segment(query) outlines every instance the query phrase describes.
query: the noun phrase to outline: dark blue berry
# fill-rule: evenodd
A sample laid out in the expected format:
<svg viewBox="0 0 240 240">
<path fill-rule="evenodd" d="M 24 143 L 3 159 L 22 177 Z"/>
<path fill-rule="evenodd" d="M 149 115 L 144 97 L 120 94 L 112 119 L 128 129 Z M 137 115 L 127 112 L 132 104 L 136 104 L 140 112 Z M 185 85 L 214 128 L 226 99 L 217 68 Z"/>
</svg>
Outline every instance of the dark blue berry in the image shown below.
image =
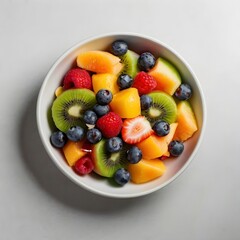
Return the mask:
<svg viewBox="0 0 240 240">
<path fill-rule="evenodd" d="M 128 50 L 128 46 L 126 42 L 122 40 L 117 40 L 113 42 L 111 48 L 112 53 L 117 56 L 120 56 L 125 54 Z"/>
<path fill-rule="evenodd" d="M 149 70 L 153 68 L 156 62 L 156 60 L 154 56 L 149 52 L 146 52 L 142 53 L 138 59 L 138 68 L 142 71 L 148 72 Z"/>
<path fill-rule="evenodd" d="M 182 142 L 176 140 L 172 140 L 174 141 L 171 141 L 168 147 L 169 153 L 170 151 L 171 156 L 177 157 L 177 156 L 181 155 L 184 149 L 184 146 Z"/>
<path fill-rule="evenodd" d="M 87 139 L 90 143 L 94 144 L 99 142 L 102 138 L 102 134 L 98 129 L 94 128 L 93 128 L 89 130 L 88 129 L 87 135 Z"/>
<path fill-rule="evenodd" d="M 169 123 L 166 122 L 162 120 L 158 120 L 158 121 L 154 123 L 153 127 L 152 127 L 155 133 L 159 136 L 167 136 L 165 135 L 169 134 L 170 130 L 170 126 Z"/>
<path fill-rule="evenodd" d="M 106 105 L 111 102 L 112 98 L 113 97 L 111 92 L 109 90 L 105 89 L 102 89 L 98 91 L 96 95 L 96 99 L 98 103 L 98 104 L 102 105 Z"/>
<path fill-rule="evenodd" d="M 130 174 L 126 169 L 122 168 L 119 169 L 115 172 L 114 177 L 115 182 L 122 186 L 129 182 L 130 178 Z"/>
<path fill-rule="evenodd" d="M 61 148 L 65 145 L 67 141 L 67 137 L 66 137 L 65 133 L 64 133 L 60 131 L 55 131 L 57 132 L 54 132 L 51 134 L 50 141 L 53 146 L 57 148 Z"/>
<path fill-rule="evenodd" d="M 149 109 L 152 105 L 152 98 L 150 96 L 146 95 L 142 95 L 140 98 L 141 108 L 141 110 L 145 110 Z"/>
<path fill-rule="evenodd" d="M 183 84 L 181 84 L 177 89 L 174 94 L 176 98 L 178 98 L 180 100 L 188 100 L 192 95 L 192 90 L 190 85 L 185 83 Z"/>
<path fill-rule="evenodd" d="M 94 104 L 93 110 L 97 115 L 99 117 L 106 115 L 108 112 L 109 114 L 110 109 L 109 105 L 102 105 L 96 104 L 95 106 Z"/>
<path fill-rule="evenodd" d="M 123 142 L 121 138 L 117 137 L 113 137 L 109 139 L 106 142 L 106 147 L 107 151 L 112 153 L 114 152 L 118 152 L 122 149 L 123 145 Z"/>
<path fill-rule="evenodd" d="M 84 136 L 84 129 L 82 127 L 78 126 L 74 126 L 70 128 L 66 133 L 67 138 L 72 141 L 76 142 L 82 140 Z"/>
<path fill-rule="evenodd" d="M 138 147 L 134 146 L 130 148 L 127 152 L 127 158 L 130 163 L 135 164 L 139 162 L 142 158 L 142 152 Z"/>
<path fill-rule="evenodd" d="M 83 118 L 85 123 L 93 125 L 95 125 L 96 122 L 98 118 L 96 113 L 94 111 L 88 110 L 84 113 L 84 114 Z"/>
<path fill-rule="evenodd" d="M 118 78 L 117 83 L 120 89 L 120 90 L 130 88 L 132 86 L 133 82 L 133 78 L 127 74 L 121 74 Z"/>
</svg>

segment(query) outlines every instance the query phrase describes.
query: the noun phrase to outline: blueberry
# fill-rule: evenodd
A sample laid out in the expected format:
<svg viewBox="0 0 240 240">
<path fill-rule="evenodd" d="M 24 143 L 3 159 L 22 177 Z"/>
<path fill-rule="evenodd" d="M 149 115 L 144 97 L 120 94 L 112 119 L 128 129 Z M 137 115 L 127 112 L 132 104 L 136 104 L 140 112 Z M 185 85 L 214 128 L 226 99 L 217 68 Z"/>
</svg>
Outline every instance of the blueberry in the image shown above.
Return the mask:
<svg viewBox="0 0 240 240">
<path fill-rule="evenodd" d="M 148 72 L 149 70 L 153 68 L 156 62 L 156 60 L 154 56 L 149 52 L 146 52 L 142 53 L 138 59 L 138 68 L 142 71 Z"/>
<path fill-rule="evenodd" d="M 166 136 L 170 131 L 170 127 L 169 123 L 166 122 L 162 120 L 158 120 L 158 121 L 154 123 L 153 128 L 154 132 L 159 136 Z"/>
<path fill-rule="evenodd" d="M 130 88 L 132 86 L 133 82 L 133 78 L 127 74 L 121 74 L 118 78 L 117 83 L 121 90 L 124 89 Z"/>
<path fill-rule="evenodd" d="M 96 122 L 98 117 L 97 116 L 97 115 L 94 111 L 88 110 L 84 113 L 83 120 L 84 118 L 85 123 L 93 125 L 95 125 Z"/>
<path fill-rule="evenodd" d="M 130 163 L 135 164 L 139 162 L 142 158 L 142 152 L 138 147 L 134 146 L 130 148 L 127 152 L 127 158 Z"/>
<path fill-rule="evenodd" d="M 110 109 L 109 105 L 102 105 L 96 104 L 95 106 L 94 104 L 93 110 L 97 115 L 99 117 L 106 115 L 108 112 L 109 114 Z"/>
<path fill-rule="evenodd" d="M 122 186 L 129 182 L 130 178 L 130 174 L 126 169 L 122 168 L 119 169 L 115 172 L 114 177 L 115 182 Z"/>
<path fill-rule="evenodd" d="M 176 98 L 178 98 L 180 100 L 188 100 L 192 95 L 192 90 L 190 85 L 185 83 L 183 84 L 181 84 L 177 89 L 174 94 Z"/>
<path fill-rule="evenodd" d="M 94 144 L 98 142 L 102 139 L 102 134 L 98 129 L 94 128 L 93 128 L 89 130 L 88 129 L 87 135 L 87 139 L 90 143 Z"/>
<path fill-rule="evenodd" d="M 106 147 L 107 151 L 112 153 L 114 152 L 118 152 L 122 149 L 123 145 L 123 142 L 121 138 L 117 137 L 113 137 L 109 139 L 106 142 Z"/>
<path fill-rule="evenodd" d="M 152 98 L 150 96 L 146 95 L 142 95 L 140 98 L 141 106 L 141 110 L 146 110 L 151 107 L 152 103 Z"/>
<path fill-rule="evenodd" d="M 66 133 L 67 138 L 72 141 L 76 142 L 82 140 L 84 136 L 84 129 L 82 127 L 78 126 L 74 126 L 70 128 Z"/>
<path fill-rule="evenodd" d="M 102 89 L 98 91 L 96 95 L 96 99 L 98 103 L 98 104 L 102 105 L 106 105 L 111 102 L 112 98 L 113 97 L 111 92 L 109 90 L 105 89 Z"/>
<path fill-rule="evenodd" d="M 112 53 L 117 56 L 120 56 L 125 54 L 128 50 L 128 46 L 126 42 L 122 40 L 117 40 L 113 42 L 111 48 Z"/>
<path fill-rule="evenodd" d="M 50 141 L 53 146 L 57 148 L 61 148 L 65 145 L 67 141 L 67 137 L 66 137 L 65 133 L 64 133 L 60 131 L 55 131 L 57 132 L 54 132 L 51 134 Z"/>
<path fill-rule="evenodd" d="M 177 156 L 181 155 L 184 149 L 184 146 L 182 142 L 176 140 L 172 140 L 174 141 L 171 141 L 168 147 L 169 153 L 170 151 L 171 156 L 177 157 Z"/>
</svg>

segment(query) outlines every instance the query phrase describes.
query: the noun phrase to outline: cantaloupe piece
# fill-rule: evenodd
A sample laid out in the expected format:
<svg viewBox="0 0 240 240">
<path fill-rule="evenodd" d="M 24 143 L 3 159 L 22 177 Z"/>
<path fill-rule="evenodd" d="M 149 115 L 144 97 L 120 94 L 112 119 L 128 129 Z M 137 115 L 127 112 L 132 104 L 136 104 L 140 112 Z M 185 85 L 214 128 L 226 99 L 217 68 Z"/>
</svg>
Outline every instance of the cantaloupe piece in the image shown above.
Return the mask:
<svg viewBox="0 0 240 240">
<path fill-rule="evenodd" d="M 112 74 L 108 73 L 103 73 L 99 74 L 96 74 L 92 75 L 92 83 L 94 92 L 96 93 L 100 90 L 102 89 L 106 89 L 110 91 L 111 91 L 112 94 L 119 92 L 119 87 L 117 83 L 117 79 L 118 79 L 117 75 Z"/>
<path fill-rule="evenodd" d="M 104 51 L 100 51 L 96 50 L 97 51 L 89 51 L 80 53 L 77 57 L 77 63 L 78 67 L 94 72 L 99 73 L 111 73 L 116 75 L 120 73 L 120 72 L 123 68 L 123 64 L 120 62 L 121 60 L 120 58 L 108 52 Z"/>
<path fill-rule="evenodd" d="M 173 123 L 171 124 L 170 125 L 170 130 L 169 134 L 163 137 L 160 137 L 156 135 L 152 135 L 146 139 L 136 145 L 142 151 L 142 155 L 144 159 L 154 159 L 160 157 L 165 154 L 167 153 L 169 144 L 172 140 L 177 127 L 178 123 Z"/>
<path fill-rule="evenodd" d="M 129 88 L 119 92 L 114 95 L 112 100 L 110 103 L 110 108 L 111 108 L 113 112 L 117 113 L 121 118 L 133 118 L 139 116 L 141 113 L 141 109 L 140 98 L 138 94 L 138 90 L 135 88 Z"/>
<path fill-rule="evenodd" d="M 129 164 L 128 166 L 128 170 L 130 174 L 131 178 L 131 181 L 137 184 L 148 182 L 161 176 L 165 173 L 166 169 L 166 167 L 164 163 L 160 160 L 158 159 L 148 160 L 142 159 L 136 164 Z"/>
<path fill-rule="evenodd" d="M 154 67 L 154 68 L 149 71 L 148 74 L 154 77 L 154 78 L 157 82 L 157 87 L 154 89 L 163 91 L 171 95 L 175 94 L 174 93 L 181 83 L 181 77 L 179 73 L 175 67 L 169 62 L 166 60 L 162 58 L 158 58 Z"/>
<path fill-rule="evenodd" d="M 63 152 L 67 161 L 67 164 L 68 162 L 69 166 L 73 166 L 77 160 L 78 160 L 83 157 L 83 156 L 87 154 L 87 152 L 82 150 L 83 145 L 84 141 L 73 142 L 73 141 L 68 140 L 68 141 L 63 148 Z"/>
<path fill-rule="evenodd" d="M 173 138 L 175 140 L 185 141 L 188 139 L 198 130 L 197 121 L 192 108 L 189 102 L 187 101 L 181 101 L 177 106 L 177 118 L 178 126 L 176 130 L 175 134 Z"/>
</svg>

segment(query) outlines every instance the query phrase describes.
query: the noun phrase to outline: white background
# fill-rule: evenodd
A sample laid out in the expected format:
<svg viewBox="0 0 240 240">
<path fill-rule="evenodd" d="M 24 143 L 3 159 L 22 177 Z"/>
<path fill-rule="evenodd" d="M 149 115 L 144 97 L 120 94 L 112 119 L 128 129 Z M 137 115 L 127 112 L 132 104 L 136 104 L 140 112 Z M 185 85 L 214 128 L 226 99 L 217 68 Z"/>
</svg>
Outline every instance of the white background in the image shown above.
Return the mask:
<svg viewBox="0 0 240 240">
<path fill-rule="evenodd" d="M 240 222 L 240 139 L 239 135 L 240 111 L 239 105 L 240 99 L 240 4 L 239 0 L 184 0 L 180 1 L 166 0 L 84 0 L 35 1 L 25 0 L 0 0 L 0 105 L 1 109 L 0 120 L 0 240 L 82 239 L 86 240 L 91 239 L 117 240 L 124 239 L 151 240 L 159 239 L 170 240 L 240 240 L 239 226 Z M 115 31 L 132 31 L 142 33 L 158 39 L 172 47 L 189 62 L 199 79 L 205 94 L 208 110 L 208 119 L 204 140 L 197 155 L 191 165 L 178 179 L 162 190 L 145 197 L 127 200 L 109 199 L 92 194 L 78 187 L 59 172 L 46 153 L 40 141 L 36 126 L 35 111 L 37 95 L 44 77 L 56 58 L 71 46 L 83 39 L 94 35 Z"/>
</svg>

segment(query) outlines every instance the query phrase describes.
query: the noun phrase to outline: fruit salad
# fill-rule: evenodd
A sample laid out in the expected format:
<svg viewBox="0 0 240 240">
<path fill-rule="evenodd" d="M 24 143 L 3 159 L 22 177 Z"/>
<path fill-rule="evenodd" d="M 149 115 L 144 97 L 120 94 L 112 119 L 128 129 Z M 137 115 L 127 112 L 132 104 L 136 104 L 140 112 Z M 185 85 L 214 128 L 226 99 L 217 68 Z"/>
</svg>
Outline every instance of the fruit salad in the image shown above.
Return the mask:
<svg viewBox="0 0 240 240">
<path fill-rule="evenodd" d="M 61 150 L 65 160 L 75 173 L 83 177 L 87 174 L 97 174 L 103 177 L 114 179 L 116 183 L 122 186 L 129 182 L 140 184 L 148 182 L 162 176 L 167 170 L 164 160 L 171 158 L 177 161 L 177 157 L 181 155 L 184 150 L 184 142 L 191 138 L 198 129 L 197 122 L 189 100 L 193 94 L 191 86 L 184 81 L 177 69 L 172 63 L 160 56 L 155 56 L 150 52 L 137 53 L 128 48 L 127 42 L 120 40 L 116 40 L 109 46 L 109 50 L 96 50 L 81 52 L 76 59 L 77 66 L 68 70 L 55 92 L 55 98 L 51 107 L 52 117 L 56 130 L 51 134 L 50 139 L 52 146 Z"/>
</svg>

